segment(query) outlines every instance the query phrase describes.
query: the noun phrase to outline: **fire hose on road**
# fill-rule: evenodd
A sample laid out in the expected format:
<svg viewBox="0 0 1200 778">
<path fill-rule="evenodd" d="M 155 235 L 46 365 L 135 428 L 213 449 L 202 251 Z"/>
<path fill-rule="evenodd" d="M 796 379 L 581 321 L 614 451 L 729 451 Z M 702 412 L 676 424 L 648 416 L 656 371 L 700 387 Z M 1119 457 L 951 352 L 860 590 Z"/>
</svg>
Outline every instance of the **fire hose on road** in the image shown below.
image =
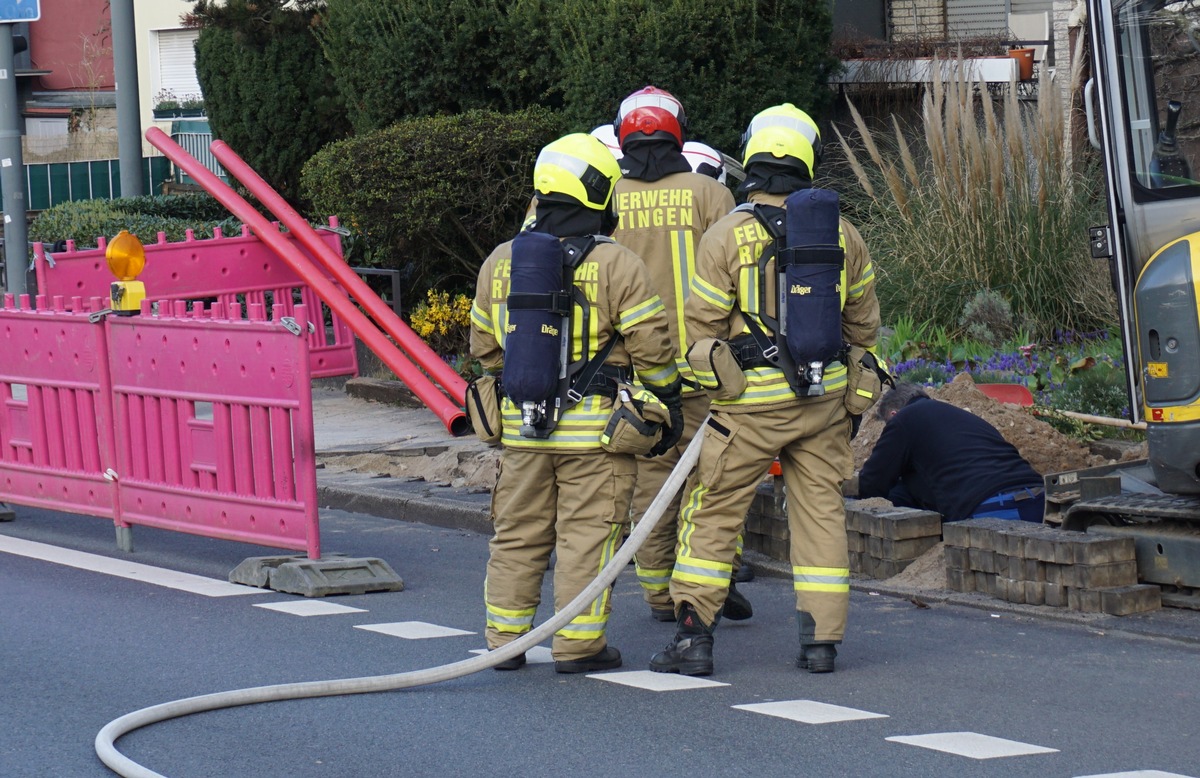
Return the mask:
<svg viewBox="0 0 1200 778">
<path fill-rule="evenodd" d="M 466 660 L 426 669 L 386 675 L 273 685 L 234 690 L 192 697 L 160 704 L 128 713 L 106 724 L 95 737 L 95 751 L 103 763 L 123 778 L 165 778 L 159 774 L 126 757 L 117 750 L 115 742 L 126 734 L 158 722 L 202 712 L 261 703 L 297 699 L 390 691 L 427 685 L 462 677 L 485 670 L 527 651 L 552 635 L 585 609 L 614 581 L 658 522 L 699 458 L 706 419 L 646 512 L 628 539 L 595 579 L 561 611 L 529 633 L 500 648 Z"/>
</svg>

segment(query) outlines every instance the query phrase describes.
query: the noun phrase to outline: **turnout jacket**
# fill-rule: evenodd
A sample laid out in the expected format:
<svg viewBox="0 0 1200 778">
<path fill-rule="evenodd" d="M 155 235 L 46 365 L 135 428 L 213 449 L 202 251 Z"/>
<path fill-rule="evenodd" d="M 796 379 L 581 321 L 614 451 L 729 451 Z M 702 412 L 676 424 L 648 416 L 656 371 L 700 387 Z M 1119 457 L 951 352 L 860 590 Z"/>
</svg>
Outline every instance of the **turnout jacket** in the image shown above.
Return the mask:
<svg viewBox="0 0 1200 778">
<path fill-rule="evenodd" d="M 684 355 L 687 342 L 684 306 L 690 294 L 690 284 L 695 271 L 698 245 L 705 231 L 732 210 L 735 204 L 729 189 L 710 177 L 691 172 L 673 173 L 653 182 L 624 177 L 617 181 L 613 195 L 620 221 L 612 237 L 643 259 L 649 272 L 652 288 L 660 295 L 666 308 L 672 342 L 679 345 L 674 361 L 683 378 L 694 386 L 685 385 L 685 393 L 700 391 Z"/>
<path fill-rule="evenodd" d="M 688 345 L 705 338 L 727 340 L 748 333 L 743 316 L 752 316 L 761 329 L 770 332 L 759 316 L 759 283 L 766 282 L 767 316 L 777 316 L 775 259 L 768 261 L 765 278 L 761 278 L 757 259 L 773 240 L 750 210 L 735 210 L 709 229 L 700 242 L 696 271 L 685 307 L 685 322 Z M 839 241 L 846 254 L 842 282 L 842 340 L 874 352 L 880 324 L 879 306 L 874 286 L 874 269 L 865 243 L 851 223 L 841 217 Z M 729 412 L 750 411 L 793 405 L 800 402 L 781 370 L 772 366 L 744 370 L 748 386 L 738 398 L 713 401 L 713 405 Z M 845 391 L 847 384 L 846 366 L 836 360 L 826 367 L 823 384 L 827 394 Z M 783 207 L 787 195 L 755 192 L 749 196 L 750 202 Z M 789 327 L 803 326 L 802 322 L 789 322 Z"/>
<path fill-rule="evenodd" d="M 635 253 L 615 243 L 602 240 L 575 269 L 575 285 L 582 291 L 590 306 L 588 338 L 583 338 L 581 306 L 573 306 L 572 347 L 571 362 L 589 359 L 615 337 L 621 337 L 604 364 L 633 369 L 643 385 L 652 391 L 667 387 L 679 378 L 669 333 L 667 315 L 660 297 L 652 291 L 646 267 Z M 484 262 L 478 276 L 476 295 L 471 309 L 470 351 L 487 371 L 498 374 L 502 371 L 508 318 L 507 301 L 510 280 L 512 247 L 512 240 L 498 246 Z M 519 433 L 522 412 L 505 396 L 502 402 L 502 445 L 513 448 L 553 452 L 576 452 L 600 449 L 600 437 L 611 413 L 612 401 L 607 397 L 590 393 L 563 414 L 554 431 L 545 439 L 523 438 Z"/>
</svg>

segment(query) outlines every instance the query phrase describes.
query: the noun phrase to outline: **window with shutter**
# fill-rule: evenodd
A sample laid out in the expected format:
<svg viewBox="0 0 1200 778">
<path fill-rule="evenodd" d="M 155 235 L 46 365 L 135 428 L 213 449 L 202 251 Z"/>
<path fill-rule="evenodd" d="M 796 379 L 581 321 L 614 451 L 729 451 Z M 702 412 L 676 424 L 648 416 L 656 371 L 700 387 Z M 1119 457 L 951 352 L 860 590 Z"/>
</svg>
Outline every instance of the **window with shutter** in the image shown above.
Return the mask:
<svg viewBox="0 0 1200 778">
<path fill-rule="evenodd" d="M 199 30 L 194 29 L 156 30 L 158 64 L 159 68 L 159 84 L 155 94 L 162 92 L 170 92 L 176 100 L 201 99 L 201 89 L 196 76 L 194 44 L 198 37 Z"/>
</svg>

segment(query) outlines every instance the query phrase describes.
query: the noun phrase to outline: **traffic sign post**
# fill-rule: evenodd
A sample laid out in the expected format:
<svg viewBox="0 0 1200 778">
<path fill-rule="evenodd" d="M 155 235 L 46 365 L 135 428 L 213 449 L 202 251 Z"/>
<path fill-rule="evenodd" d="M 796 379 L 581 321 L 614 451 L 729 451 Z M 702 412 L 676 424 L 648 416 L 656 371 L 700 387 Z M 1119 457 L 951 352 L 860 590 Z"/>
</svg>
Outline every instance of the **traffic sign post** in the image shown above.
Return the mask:
<svg viewBox="0 0 1200 778">
<path fill-rule="evenodd" d="M 40 0 L 0 0 L 0 23 L 30 22 L 39 20 L 41 15 Z"/>
<path fill-rule="evenodd" d="M 18 295 L 26 293 L 26 274 L 28 266 L 27 215 L 23 176 L 22 137 L 20 122 L 20 109 L 14 67 L 13 20 L 0 22 L 0 187 L 3 191 L 3 221 L 6 292 Z M 28 10 L 38 13 L 37 2 L 6 1 L 0 0 L 0 12 L 15 6 L 29 6 Z"/>
</svg>

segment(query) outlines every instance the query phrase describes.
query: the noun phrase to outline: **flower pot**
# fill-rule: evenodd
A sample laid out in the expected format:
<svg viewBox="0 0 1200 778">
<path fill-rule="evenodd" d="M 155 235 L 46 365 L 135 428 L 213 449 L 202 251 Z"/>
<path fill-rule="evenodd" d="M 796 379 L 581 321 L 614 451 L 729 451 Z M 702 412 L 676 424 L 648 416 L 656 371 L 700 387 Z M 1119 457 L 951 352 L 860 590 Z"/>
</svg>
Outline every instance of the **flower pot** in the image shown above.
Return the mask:
<svg viewBox="0 0 1200 778">
<path fill-rule="evenodd" d="M 1015 47 L 1008 51 L 1009 57 L 1017 60 L 1018 66 L 1018 79 L 1022 81 L 1028 81 L 1033 78 L 1034 56 L 1034 48 Z"/>
</svg>

